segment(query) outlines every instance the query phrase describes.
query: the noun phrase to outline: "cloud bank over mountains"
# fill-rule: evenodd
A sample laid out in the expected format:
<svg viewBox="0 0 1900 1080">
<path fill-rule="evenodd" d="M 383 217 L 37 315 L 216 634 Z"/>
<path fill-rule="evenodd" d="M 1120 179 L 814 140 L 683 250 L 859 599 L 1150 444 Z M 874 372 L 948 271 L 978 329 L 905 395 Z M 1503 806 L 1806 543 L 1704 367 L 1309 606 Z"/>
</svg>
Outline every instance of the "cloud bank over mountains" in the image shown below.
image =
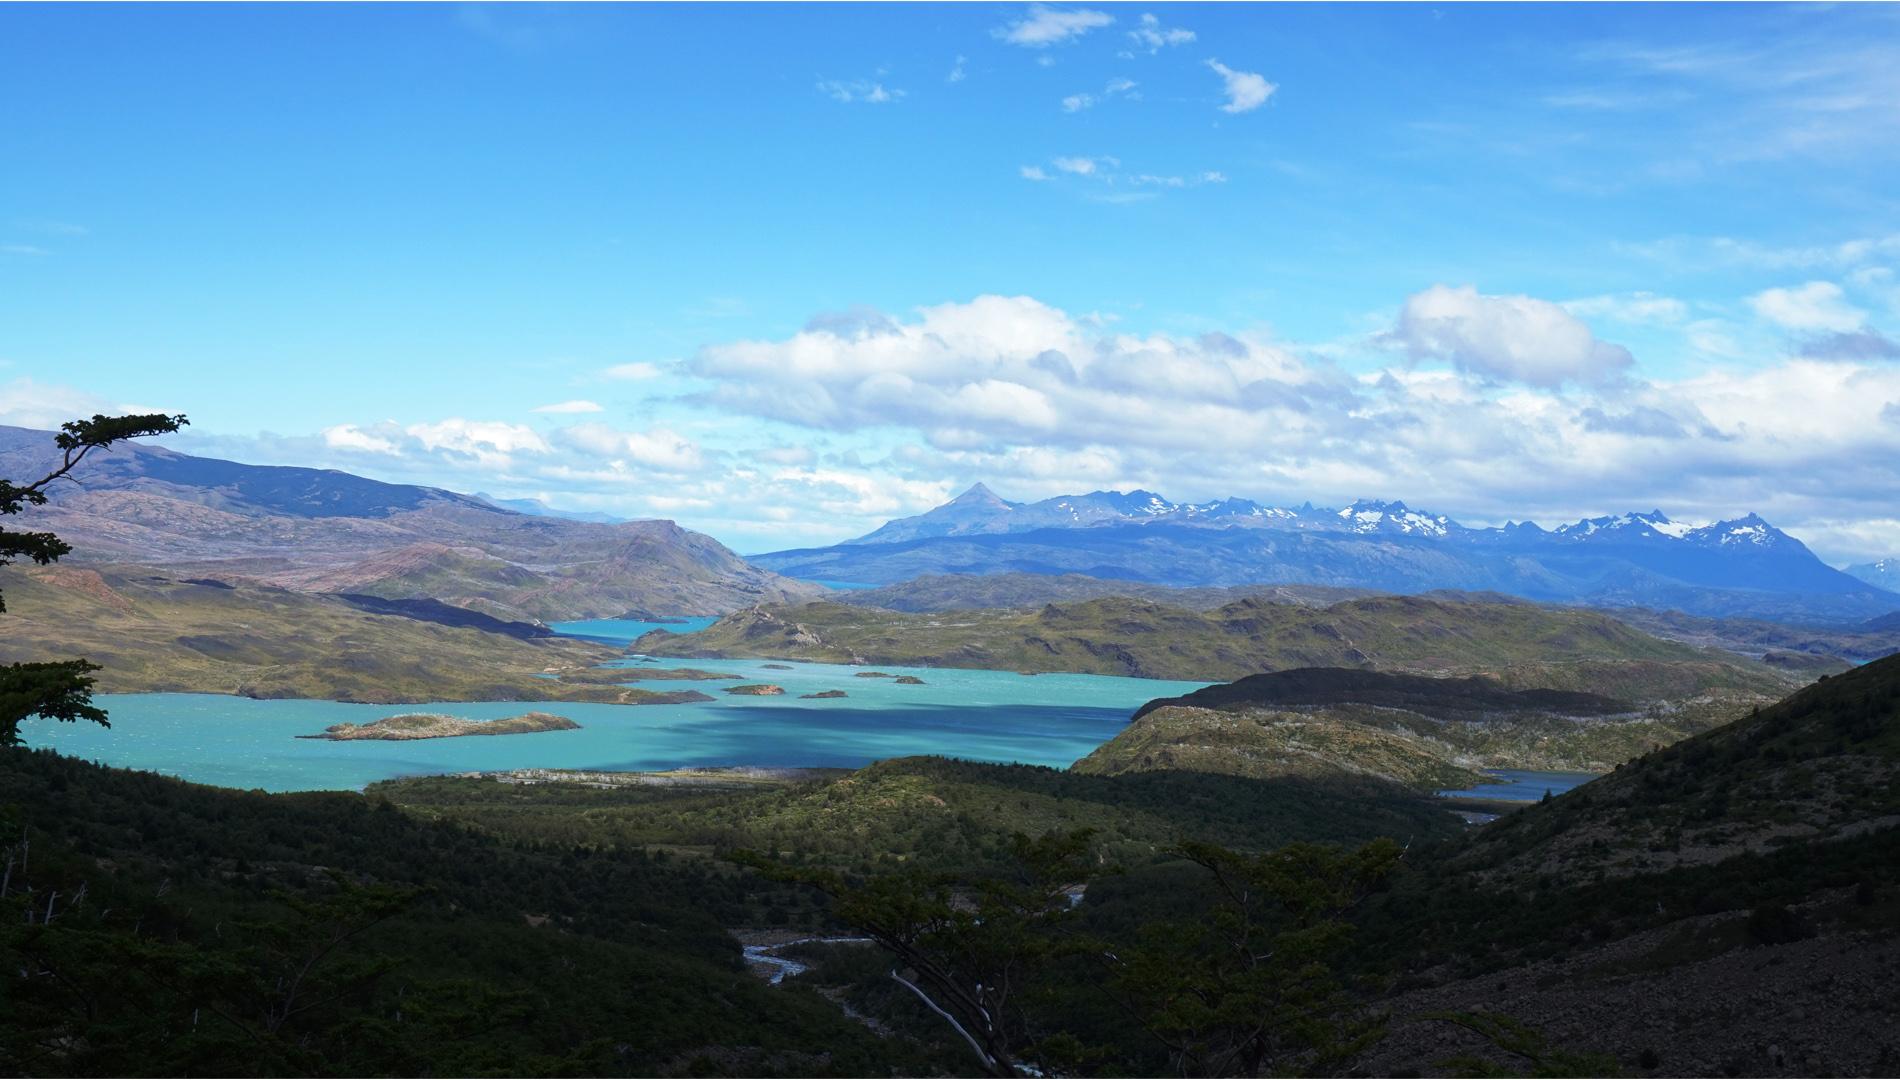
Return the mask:
<svg viewBox="0 0 1900 1080">
<path fill-rule="evenodd" d="M 1745 365 L 1719 364 L 1676 378 L 1645 377 L 1631 350 L 1596 333 L 1584 318 L 1683 321 L 1680 302 L 1647 295 L 1560 303 L 1441 283 L 1407 296 L 1381 326 L 1349 342 L 1304 347 L 1256 329 L 1191 334 L 1117 332 L 1113 319 L 1071 313 L 1030 296 L 987 295 L 895 313 L 864 309 L 815 316 L 793 334 L 708 344 L 679 362 L 620 364 L 598 372 L 588 397 L 534 406 L 515 418 L 436 418 L 336 424 L 313 435 L 246 440 L 193 435 L 207 448 L 254 460 L 319 461 L 376 475 L 523 494 L 571 508 L 674 515 L 749 547 L 833 540 L 932 505 L 976 479 L 1019 497 L 1137 485 L 1199 499 L 1233 495 L 1276 501 L 1393 497 L 1476 521 L 1557 520 L 1655 506 L 1689 520 L 1761 511 L 1838 560 L 1880 554 L 1900 542 L 1900 351 L 1861 318 L 1812 317 L 1847 306 L 1839 290 L 1770 289 L 1749 300 L 1762 319 L 1793 332 L 1786 356 Z M 68 389 L 16 380 L 0 419 L 43 425 L 91 400 Z M 596 403 L 631 385 L 661 422 L 629 423 L 627 407 Z"/>
</svg>

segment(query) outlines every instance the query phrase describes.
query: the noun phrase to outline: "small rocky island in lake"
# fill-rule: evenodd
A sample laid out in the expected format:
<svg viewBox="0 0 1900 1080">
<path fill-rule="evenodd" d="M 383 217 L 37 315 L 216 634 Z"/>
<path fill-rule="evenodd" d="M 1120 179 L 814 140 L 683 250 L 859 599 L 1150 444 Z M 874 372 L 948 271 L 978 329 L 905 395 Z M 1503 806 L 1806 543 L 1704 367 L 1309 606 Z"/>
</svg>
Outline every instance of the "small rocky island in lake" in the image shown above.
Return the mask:
<svg viewBox="0 0 1900 1080">
<path fill-rule="evenodd" d="M 338 741 L 369 740 L 412 740 L 470 736 L 489 736 L 578 729 L 582 726 L 568 718 L 541 712 L 531 712 L 522 715 L 494 720 L 475 720 L 439 714 L 421 713 L 393 715 L 368 724 L 340 723 L 329 727 L 323 733 L 297 737 Z"/>
<path fill-rule="evenodd" d="M 855 672 L 855 677 L 860 678 L 893 678 L 891 674 L 878 671 Z"/>
<path fill-rule="evenodd" d="M 753 696 L 766 696 L 781 695 L 787 692 L 779 685 L 762 683 L 760 684 L 746 684 L 725 688 L 725 692 L 732 695 Z"/>
<path fill-rule="evenodd" d="M 763 668 L 777 670 L 793 670 L 791 665 L 775 663 L 767 663 L 762 665 Z"/>
<path fill-rule="evenodd" d="M 914 676 L 904 675 L 898 677 L 894 680 L 895 684 L 904 685 L 926 685 L 923 679 Z"/>
<path fill-rule="evenodd" d="M 848 695 L 844 691 L 836 689 L 801 695 L 802 699 L 831 699 L 846 698 Z"/>
</svg>

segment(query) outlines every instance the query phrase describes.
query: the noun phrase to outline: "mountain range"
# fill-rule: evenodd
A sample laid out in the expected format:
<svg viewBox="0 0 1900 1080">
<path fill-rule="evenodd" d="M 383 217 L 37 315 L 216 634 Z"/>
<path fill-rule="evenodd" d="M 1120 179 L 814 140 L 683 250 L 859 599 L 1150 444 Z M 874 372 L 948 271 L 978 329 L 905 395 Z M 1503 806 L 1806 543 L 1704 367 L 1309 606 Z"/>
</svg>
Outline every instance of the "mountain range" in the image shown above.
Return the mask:
<svg viewBox="0 0 1900 1080">
<path fill-rule="evenodd" d="M 76 548 L 68 562 L 162 567 L 185 577 L 245 580 L 302 591 L 357 594 L 389 600 L 434 599 L 509 620 L 550 621 L 647 613 L 663 615 L 720 614 L 759 603 L 814 597 L 823 590 L 754 567 L 711 538 L 663 520 L 604 523 L 522 512 L 475 497 L 429 487 L 386 483 L 335 470 L 253 465 L 179 453 L 161 446 L 125 443 L 89 456 L 77 483 L 54 485 L 49 505 L 34 508 L 31 527 L 55 532 Z M 0 426 L 0 477 L 41 476 L 58 461 L 51 432 Z"/>
<path fill-rule="evenodd" d="M 1102 589 L 1293 587 L 1337 599 L 1366 593 L 1493 592 L 1544 602 L 1663 610 L 1809 626 L 1890 628 L 1900 617 L 1896 559 L 1838 571 L 1756 514 L 1694 527 L 1656 511 L 1586 519 L 1549 530 L 1527 523 L 1479 529 L 1396 502 L 1361 500 L 1342 508 L 1270 506 L 1238 498 L 1178 504 L 1150 491 L 1101 491 L 1028 503 L 1005 501 L 981 483 L 942 506 L 831 547 L 774 552 L 742 559 L 711 538 L 666 521 L 587 521 L 537 503 L 378 481 L 335 470 L 253 465 L 186 454 L 155 445 L 123 444 L 90 458 L 80 483 L 58 485 L 34 522 L 75 544 L 77 561 L 163 568 L 184 578 L 211 577 L 394 601 L 435 600 L 517 623 L 629 615 L 723 614 L 751 606 L 814 599 L 826 590 L 817 582 L 915 587 L 934 578 L 936 593 L 968 592 L 957 582 L 997 581 L 980 606 L 1003 606 L 1002 594 L 1041 594 L 1024 581 L 1068 582 L 1064 594 L 1107 595 Z M 53 433 L 0 425 L 0 476 L 36 476 L 54 463 Z M 882 601 L 901 608 L 947 607 L 920 595 Z"/>
<path fill-rule="evenodd" d="M 1542 601 L 1677 609 L 1699 615 L 1741 616 L 1844 626 L 1900 609 L 1900 595 L 1826 565 L 1796 539 L 1754 514 L 1700 526 L 1674 521 L 1659 510 L 1585 519 L 1548 530 L 1529 522 L 1479 529 L 1396 502 L 1361 500 L 1342 508 L 1268 506 L 1235 497 L 1201 504 L 1174 503 L 1152 492 L 1095 492 L 1028 503 L 1010 502 L 979 483 L 949 503 L 831 547 L 790 550 L 752 556 L 752 563 L 797 578 L 884 586 L 930 574 L 1072 574 L 1180 587 L 1289 583 L 1413 593 L 1438 589 L 1490 590 Z"/>
<path fill-rule="evenodd" d="M 1900 592 L 1900 557 L 1890 557 L 1868 563 L 1845 566 L 1844 572 L 1870 584 L 1888 591 Z"/>
</svg>

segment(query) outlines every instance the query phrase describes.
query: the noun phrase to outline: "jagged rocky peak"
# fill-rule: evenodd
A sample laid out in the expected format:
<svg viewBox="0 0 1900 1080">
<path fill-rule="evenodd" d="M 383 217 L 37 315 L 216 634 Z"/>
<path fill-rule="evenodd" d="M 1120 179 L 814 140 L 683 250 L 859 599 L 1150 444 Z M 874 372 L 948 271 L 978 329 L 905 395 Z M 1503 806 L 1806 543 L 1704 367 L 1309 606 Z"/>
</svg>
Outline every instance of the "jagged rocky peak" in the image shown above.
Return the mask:
<svg viewBox="0 0 1900 1080">
<path fill-rule="evenodd" d="M 1411 535 L 1442 536 L 1459 527 L 1447 517 L 1413 510 L 1400 501 L 1389 501 L 1361 498 L 1338 511 L 1337 516 L 1354 532 L 1395 532 Z"/>
<path fill-rule="evenodd" d="M 1554 530 L 1555 535 L 1573 539 L 1581 539 L 1601 533 L 1616 532 L 1625 535 L 1652 536 L 1674 539 L 1682 538 L 1694 530 L 1694 526 L 1688 523 L 1673 521 L 1658 508 L 1647 513 L 1637 512 L 1583 519 L 1575 523 L 1563 525 Z"/>
<path fill-rule="evenodd" d="M 1113 498 L 1132 513 L 1156 515 L 1167 513 L 1175 509 L 1175 504 L 1155 493 L 1141 488 L 1126 493 L 1104 492 Z"/>
<path fill-rule="evenodd" d="M 1702 525 L 1670 519 L 1658 509 L 1647 513 L 1638 512 L 1584 519 L 1558 528 L 1554 534 L 1574 541 L 1613 536 L 1618 539 L 1646 539 L 1679 540 L 1702 546 L 1734 547 L 1741 545 L 1768 547 L 1793 542 L 1790 537 L 1755 513 Z"/>
</svg>

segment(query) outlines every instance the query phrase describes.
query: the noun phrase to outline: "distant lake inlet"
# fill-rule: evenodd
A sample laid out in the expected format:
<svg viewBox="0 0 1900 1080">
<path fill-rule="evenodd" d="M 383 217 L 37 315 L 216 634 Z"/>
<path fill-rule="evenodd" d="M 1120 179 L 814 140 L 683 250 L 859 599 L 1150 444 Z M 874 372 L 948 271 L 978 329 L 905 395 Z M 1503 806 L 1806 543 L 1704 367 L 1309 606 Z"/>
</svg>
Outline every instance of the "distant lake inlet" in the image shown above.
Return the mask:
<svg viewBox="0 0 1900 1080">
<path fill-rule="evenodd" d="M 1554 796 L 1561 795 L 1590 781 L 1598 778 L 1598 774 L 1586 773 L 1496 769 L 1483 771 L 1495 778 L 1495 782 L 1480 784 L 1468 789 L 1440 791 L 1440 796 L 1528 802 L 1541 800 L 1546 792 Z"/>
</svg>

